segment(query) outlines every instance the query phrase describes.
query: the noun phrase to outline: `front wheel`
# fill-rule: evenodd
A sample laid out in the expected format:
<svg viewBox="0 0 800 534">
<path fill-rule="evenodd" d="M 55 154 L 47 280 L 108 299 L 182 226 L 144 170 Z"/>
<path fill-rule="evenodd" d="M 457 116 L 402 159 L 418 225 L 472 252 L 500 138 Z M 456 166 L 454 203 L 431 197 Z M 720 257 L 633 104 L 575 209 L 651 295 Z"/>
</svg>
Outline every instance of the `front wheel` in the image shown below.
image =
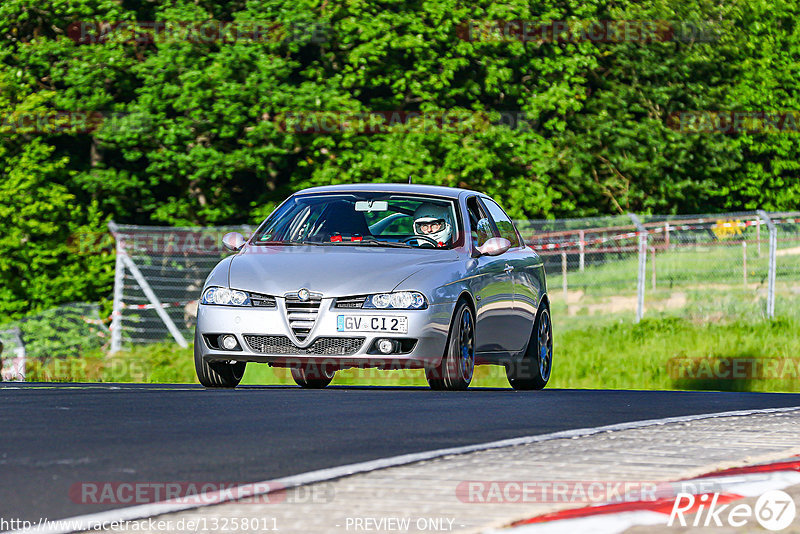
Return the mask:
<svg viewBox="0 0 800 534">
<path fill-rule="evenodd" d="M 510 363 L 507 368 L 507 378 L 512 388 L 519 390 L 538 390 L 543 389 L 549 380 L 552 368 L 553 347 L 551 318 L 548 307 L 542 307 L 537 315 L 529 344 L 524 354 Z"/>
<path fill-rule="evenodd" d="M 335 376 L 335 371 L 326 369 L 324 365 L 315 365 L 311 364 L 291 368 L 292 377 L 298 386 L 303 388 L 312 389 L 322 389 L 329 385 Z"/>
<path fill-rule="evenodd" d="M 441 361 L 438 366 L 426 369 L 426 378 L 432 390 L 463 390 L 467 389 L 473 377 L 475 353 L 474 348 L 474 320 L 472 312 L 466 302 L 460 301 L 450 330 L 446 349 Z"/>
<path fill-rule="evenodd" d="M 201 384 L 206 387 L 232 388 L 237 386 L 242 380 L 246 367 L 247 362 L 225 361 L 221 361 L 209 362 L 203 359 L 199 350 L 195 347 L 194 358 L 195 368 L 198 379 Z"/>
</svg>

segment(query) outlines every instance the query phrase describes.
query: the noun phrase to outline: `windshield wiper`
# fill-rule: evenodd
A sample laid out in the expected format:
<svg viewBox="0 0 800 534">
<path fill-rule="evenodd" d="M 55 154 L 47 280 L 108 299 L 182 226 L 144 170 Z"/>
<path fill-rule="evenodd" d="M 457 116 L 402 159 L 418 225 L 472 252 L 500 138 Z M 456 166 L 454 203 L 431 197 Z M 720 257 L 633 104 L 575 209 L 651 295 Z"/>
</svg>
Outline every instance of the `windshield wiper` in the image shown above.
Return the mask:
<svg viewBox="0 0 800 534">
<path fill-rule="evenodd" d="M 416 248 L 406 243 L 395 242 L 375 240 L 364 240 L 360 242 L 363 245 L 367 245 L 384 246 L 402 248 Z"/>
<path fill-rule="evenodd" d="M 295 241 L 256 241 L 254 244 L 258 246 L 294 246 L 315 245 L 320 243 L 305 242 Z"/>
<path fill-rule="evenodd" d="M 324 242 L 315 243 L 313 244 L 328 246 L 363 246 L 367 245 L 376 246 L 382 246 L 400 248 L 416 248 L 411 245 L 397 242 L 381 241 L 370 239 L 371 240 L 355 241 L 346 241 Z"/>
</svg>

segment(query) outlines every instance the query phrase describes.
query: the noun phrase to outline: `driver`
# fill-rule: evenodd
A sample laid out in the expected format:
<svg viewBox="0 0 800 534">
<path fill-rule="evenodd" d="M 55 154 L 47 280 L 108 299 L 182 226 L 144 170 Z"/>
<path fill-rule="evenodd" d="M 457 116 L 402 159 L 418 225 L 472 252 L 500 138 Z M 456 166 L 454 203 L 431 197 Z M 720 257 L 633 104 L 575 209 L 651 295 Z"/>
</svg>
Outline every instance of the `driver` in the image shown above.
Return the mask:
<svg viewBox="0 0 800 534">
<path fill-rule="evenodd" d="M 450 213 L 447 207 L 426 203 L 419 206 L 414 213 L 414 231 L 416 235 L 422 236 L 430 239 L 436 242 L 439 247 L 443 247 L 447 245 L 452 235 L 452 225 L 450 221 Z M 426 240 L 420 240 L 420 243 L 428 241 Z"/>
</svg>

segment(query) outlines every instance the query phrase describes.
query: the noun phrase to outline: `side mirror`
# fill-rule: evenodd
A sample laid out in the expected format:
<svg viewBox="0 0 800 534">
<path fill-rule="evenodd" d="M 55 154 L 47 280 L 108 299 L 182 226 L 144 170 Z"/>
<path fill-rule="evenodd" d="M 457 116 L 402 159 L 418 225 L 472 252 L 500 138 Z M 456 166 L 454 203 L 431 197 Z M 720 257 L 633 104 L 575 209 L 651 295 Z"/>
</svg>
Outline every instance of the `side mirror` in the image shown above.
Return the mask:
<svg viewBox="0 0 800 534">
<path fill-rule="evenodd" d="M 500 237 L 494 237 L 487 240 L 483 245 L 476 247 L 478 252 L 482 255 L 493 256 L 497 256 L 503 254 L 511 248 L 511 243 L 508 239 Z"/>
<path fill-rule="evenodd" d="M 237 232 L 232 232 L 227 234 L 223 236 L 222 242 L 223 246 L 227 249 L 234 252 L 238 251 L 245 245 L 246 241 L 243 235 Z"/>
</svg>

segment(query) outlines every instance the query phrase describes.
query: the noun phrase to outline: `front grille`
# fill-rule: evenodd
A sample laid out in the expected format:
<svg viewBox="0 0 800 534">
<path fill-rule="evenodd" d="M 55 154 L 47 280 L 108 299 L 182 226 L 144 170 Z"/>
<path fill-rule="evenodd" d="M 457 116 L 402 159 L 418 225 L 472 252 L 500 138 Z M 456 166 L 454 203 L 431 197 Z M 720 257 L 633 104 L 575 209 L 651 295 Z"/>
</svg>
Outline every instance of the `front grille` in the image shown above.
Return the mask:
<svg viewBox="0 0 800 534">
<path fill-rule="evenodd" d="M 294 295 L 286 296 L 285 302 L 287 317 L 290 326 L 297 340 L 302 342 L 306 339 L 313 328 L 315 324 L 322 299 L 318 296 L 313 296 L 309 301 L 301 301 Z"/>
<path fill-rule="evenodd" d="M 365 338 L 322 337 L 317 339 L 307 348 L 301 348 L 292 343 L 288 337 L 282 336 L 244 335 L 244 339 L 253 352 L 267 354 L 298 355 L 350 355 L 356 353 L 364 343 Z"/>
<path fill-rule="evenodd" d="M 362 296 L 342 297 L 337 298 L 335 306 L 337 308 L 347 308 L 351 309 L 356 308 L 361 308 L 367 297 L 363 295 Z"/>
</svg>

